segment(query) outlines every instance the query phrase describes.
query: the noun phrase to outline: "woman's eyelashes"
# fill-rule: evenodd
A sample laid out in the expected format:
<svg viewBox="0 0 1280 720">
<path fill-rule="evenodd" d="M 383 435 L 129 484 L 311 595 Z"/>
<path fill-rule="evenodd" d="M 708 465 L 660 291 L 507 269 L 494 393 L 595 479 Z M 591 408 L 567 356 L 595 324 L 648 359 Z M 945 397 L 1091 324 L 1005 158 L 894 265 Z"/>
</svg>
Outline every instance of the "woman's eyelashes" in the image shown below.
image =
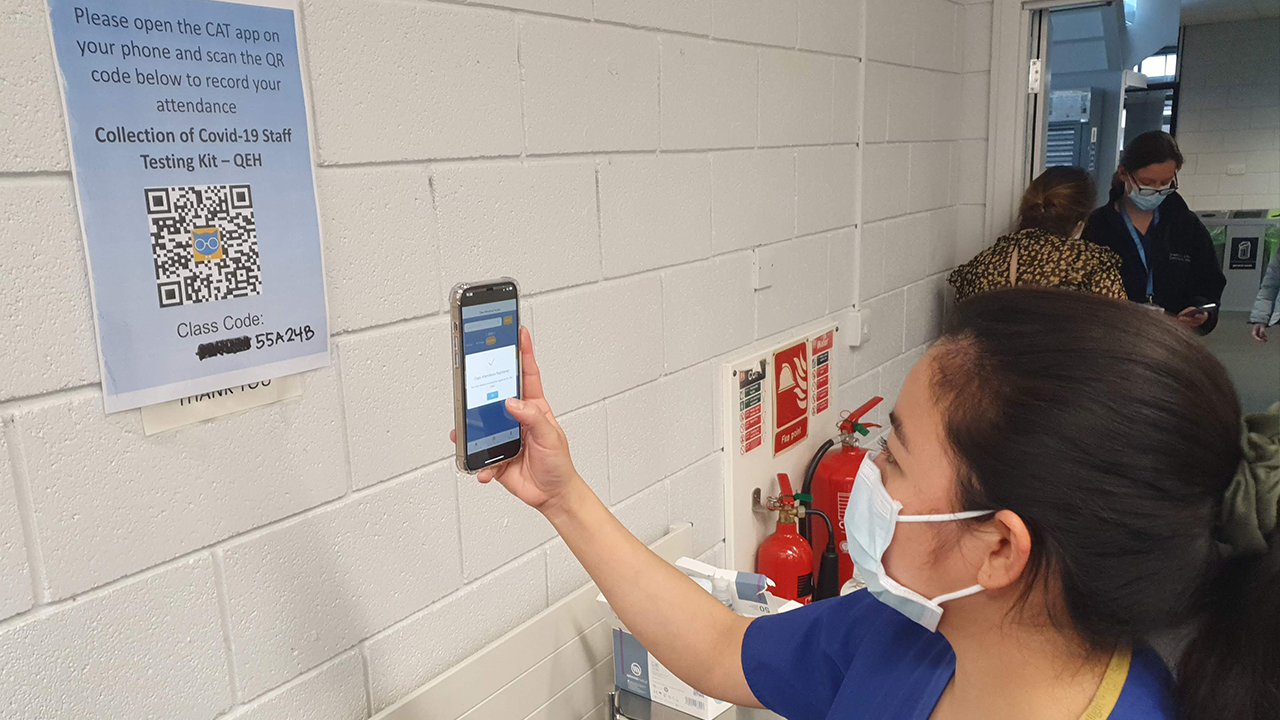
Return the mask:
<svg viewBox="0 0 1280 720">
<path fill-rule="evenodd" d="M 888 441 L 887 436 L 881 438 L 878 442 L 881 455 L 889 465 L 895 465 L 896 463 L 894 456 L 888 447 Z"/>
</svg>

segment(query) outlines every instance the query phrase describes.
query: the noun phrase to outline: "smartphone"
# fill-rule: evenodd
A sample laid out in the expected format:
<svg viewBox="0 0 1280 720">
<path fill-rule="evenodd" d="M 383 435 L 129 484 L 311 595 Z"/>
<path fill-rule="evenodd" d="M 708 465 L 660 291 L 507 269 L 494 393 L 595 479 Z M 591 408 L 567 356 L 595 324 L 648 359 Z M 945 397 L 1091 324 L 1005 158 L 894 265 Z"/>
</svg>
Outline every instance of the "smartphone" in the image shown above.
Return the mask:
<svg viewBox="0 0 1280 720">
<path fill-rule="evenodd" d="M 522 448 L 521 426 L 505 407 L 505 400 L 521 395 L 521 371 L 518 341 L 520 321 L 518 284 L 511 277 L 496 280 L 455 285 L 451 295 L 454 394 L 457 467 L 464 473 L 474 474 L 487 467 L 515 457 Z"/>
<path fill-rule="evenodd" d="M 1207 303 L 1199 306 L 1195 306 L 1193 314 L 1201 314 L 1208 313 L 1218 307 L 1218 303 Z"/>
</svg>

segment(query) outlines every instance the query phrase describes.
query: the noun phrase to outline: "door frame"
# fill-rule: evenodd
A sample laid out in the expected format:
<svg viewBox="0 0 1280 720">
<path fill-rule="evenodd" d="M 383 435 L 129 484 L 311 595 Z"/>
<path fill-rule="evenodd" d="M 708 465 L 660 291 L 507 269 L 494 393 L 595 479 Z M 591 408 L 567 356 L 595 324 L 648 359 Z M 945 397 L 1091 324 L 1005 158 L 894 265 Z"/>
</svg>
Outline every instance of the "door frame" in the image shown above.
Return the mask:
<svg viewBox="0 0 1280 720">
<path fill-rule="evenodd" d="M 1047 42 L 1047 32 L 1039 32 L 1042 15 L 1046 27 L 1048 11 L 1103 4 L 1096 0 L 993 0 L 991 80 L 988 138 L 988 171 L 986 229 L 988 237 L 1004 232 L 1015 220 L 1020 199 L 1030 179 L 1031 165 L 1034 161 L 1037 136 L 1030 126 L 1034 119 L 1044 120 L 1048 108 L 1044 91 L 1037 98 L 1028 92 L 1030 59 L 1041 56 L 1039 42 Z"/>
</svg>

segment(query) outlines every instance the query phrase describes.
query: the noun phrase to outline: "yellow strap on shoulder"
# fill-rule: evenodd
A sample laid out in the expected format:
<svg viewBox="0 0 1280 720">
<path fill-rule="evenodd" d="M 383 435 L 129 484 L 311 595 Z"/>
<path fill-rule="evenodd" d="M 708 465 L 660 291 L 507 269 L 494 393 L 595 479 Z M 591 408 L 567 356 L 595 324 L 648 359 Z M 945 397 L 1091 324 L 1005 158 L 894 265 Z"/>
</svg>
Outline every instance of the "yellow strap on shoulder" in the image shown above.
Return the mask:
<svg viewBox="0 0 1280 720">
<path fill-rule="evenodd" d="M 1099 687 L 1090 705 L 1081 716 L 1079 720 L 1107 720 L 1118 701 L 1120 695 L 1126 681 L 1131 662 L 1132 655 L 1131 648 L 1126 646 L 1117 648 L 1110 662 Z"/>
</svg>

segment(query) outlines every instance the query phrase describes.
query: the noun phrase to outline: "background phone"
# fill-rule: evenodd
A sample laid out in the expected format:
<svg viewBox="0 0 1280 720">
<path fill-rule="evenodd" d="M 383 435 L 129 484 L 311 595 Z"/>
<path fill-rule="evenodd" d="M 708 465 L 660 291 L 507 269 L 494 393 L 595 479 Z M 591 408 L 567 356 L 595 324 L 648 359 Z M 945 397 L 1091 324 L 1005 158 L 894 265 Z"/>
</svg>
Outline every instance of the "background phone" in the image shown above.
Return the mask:
<svg viewBox="0 0 1280 720">
<path fill-rule="evenodd" d="M 518 341 L 520 322 L 517 284 L 511 277 L 477 283 L 462 283 L 454 287 L 451 296 L 456 447 L 457 465 L 462 472 L 472 473 L 516 456 L 522 449 L 521 425 L 506 411 L 505 399 L 521 396 L 521 373 Z"/>
<path fill-rule="evenodd" d="M 1193 314 L 1197 314 L 1208 313 L 1217 308 L 1218 308 L 1218 303 L 1209 303 L 1201 305 L 1195 306 Z"/>
</svg>

